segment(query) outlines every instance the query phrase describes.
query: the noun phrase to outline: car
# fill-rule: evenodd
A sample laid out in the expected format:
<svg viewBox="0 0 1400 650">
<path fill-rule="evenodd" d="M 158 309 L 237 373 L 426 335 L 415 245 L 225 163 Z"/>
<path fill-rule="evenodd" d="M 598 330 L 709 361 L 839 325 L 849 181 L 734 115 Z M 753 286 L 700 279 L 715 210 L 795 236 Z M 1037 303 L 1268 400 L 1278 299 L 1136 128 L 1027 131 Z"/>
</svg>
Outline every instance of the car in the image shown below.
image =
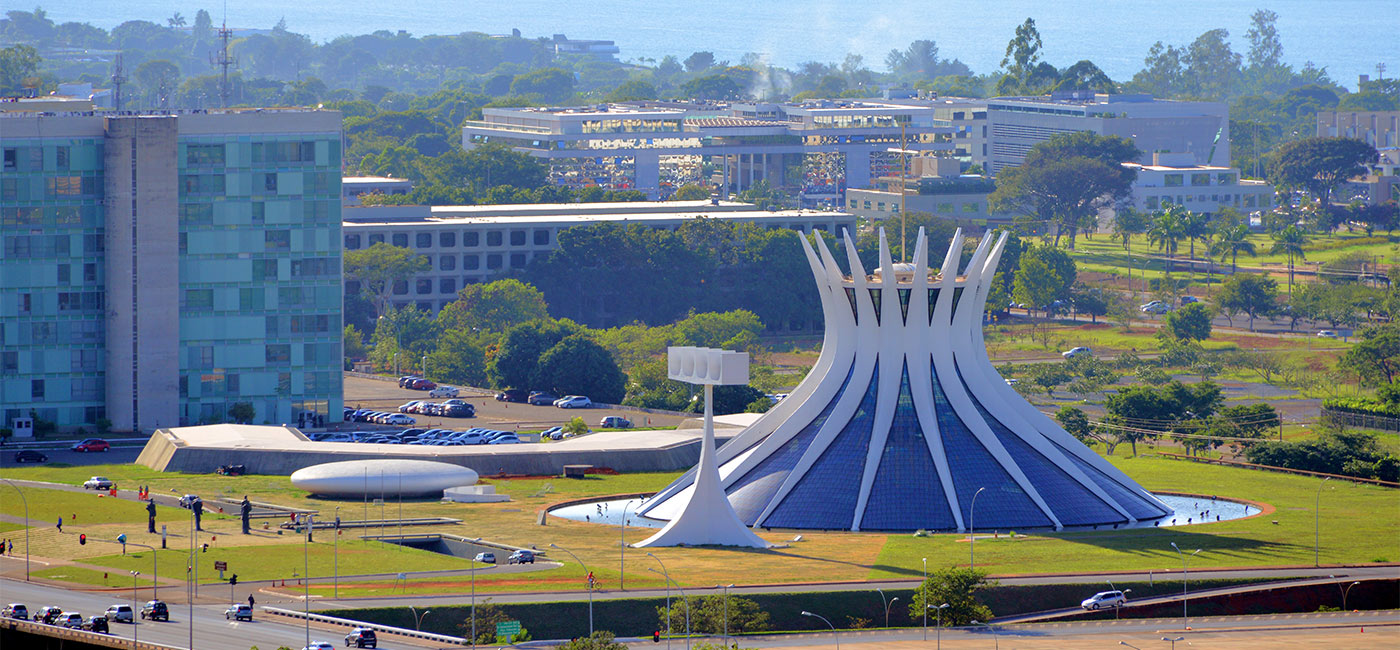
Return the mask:
<svg viewBox="0 0 1400 650">
<path fill-rule="evenodd" d="M 541 432 L 541 439 L 547 439 L 558 440 L 562 439 L 562 426 L 555 426 Z"/>
<path fill-rule="evenodd" d="M 400 426 L 404 426 L 416 424 L 416 420 L 410 416 L 400 413 L 396 413 L 390 415 L 383 420 L 385 424 Z"/>
<path fill-rule="evenodd" d="M 62 613 L 62 609 L 55 606 L 46 606 L 39 609 L 34 615 L 33 620 L 47 624 L 53 624 Z"/>
<path fill-rule="evenodd" d="M 117 622 L 133 623 L 135 619 L 134 611 L 131 605 L 123 604 L 116 604 L 108 607 L 105 613 L 106 618 L 110 621 Z"/>
<path fill-rule="evenodd" d="M 1330 338 L 1334 339 L 1337 338 L 1337 333 L 1332 330 L 1321 330 L 1317 332 L 1316 336 L 1320 338 Z"/>
<path fill-rule="evenodd" d="M 252 621 L 252 608 L 246 604 L 236 604 L 228 607 L 225 612 L 226 619 Z"/>
<path fill-rule="evenodd" d="M 429 396 L 433 398 L 440 398 L 445 397 L 454 398 L 459 396 L 459 389 L 451 386 L 439 386 L 429 391 Z"/>
<path fill-rule="evenodd" d="M 0 617 L 22 620 L 29 620 L 28 611 L 26 605 L 19 603 L 12 603 L 5 606 L 0 612 Z"/>
<path fill-rule="evenodd" d="M 111 445 L 106 441 L 99 438 L 89 438 L 81 441 L 73 446 L 71 450 L 82 452 L 105 452 L 110 451 Z"/>
<path fill-rule="evenodd" d="M 84 618 L 79 612 L 69 612 L 65 611 L 58 615 L 53 624 L 66 628 L 77 629 L 82 629 L 84 622 Z"/>
<path fill-rule="evenodd" d="M 522 442 L 519 438 L 513 435 L 504 435 L 506 436 L 501 436 L 491 439 L 487 444 L 493 445 L 510 444 L 518 444 Z"/>
<path fill-rule="evenodd" d="M 335 647 L 330 643 L 322 641 L 312 641 L 309 645 L 305 646 L 302 650 L 335 650 Z"/>
<path fill-rule="evenodd" d="M 563 402 L 571 399 L 578 396 L 572 395 L 560 397 L 551 402 L 551 405 L 555 406 L 559 406 Z"/>
<path fill-rule="evenodd" d="M 521 389 L 507 389 L 495 394 L 495 400 L 500 401 L 522 403 L 526 402 L 528 398 L 528 391 Z"/>
<path fill-rule="evenodd" d="M 99 633 L 110 633 L 109 626 L 109 622 L 106 616 L 97 615 L 89 617 L 82 625 L 81 629 Z"/>
<path fill-rule="evenodd" d="M 1062 357 L 1066 359 L 1071 359 L 1080 356 L 1094 356 L 1091 348 L 1081 346 L 1073 348 L 1070 350 L 1062 353 Z"/>
<path fill-rule="evenodd" d="M 406 376 L 402 376 L 398 379 L 398 383 L 401 388 L 405 388 L 409 387 L 410 383 L 415 380 L 419 378 L 418 376 L 408 375 Z"/>
<path fill-rule="evenodd" d="M 508 559 L 508 564 L 523 564 L 528 563 L 533 564 L 535 561 L 535 557 L 534 552 L 530 550 L 521 549 L 513 552 Z"/>
<path fill-rule="evenodd" d="M 83 483 L 84 489 L 105 490 L 109 490 L 115 487 L 114 482 L 108 478 L 100 476 L 93 476 Z"/>
<path fill-rule="evenodd" d="M 1004 378 L 1004 382 L 1009 386 L 1014 386 L 1018 384 L 1019 380 L 1016 378 Z"/>
<path fill-rule="evenodd" d="M 348 647 L 352 645 L 358 648 L 375 648 L 377 645 L 377 636 L 374 630 L 366 628 L 356 628 L 345 637 L 345 645 Z"/>
<path fill-rule="evenodd" d="M 1081 602 L 1081 608 L 1088 610 L 1097 610 L 1102 608 L 1123 607 L 1126 603 L 1126 597 L 1122 591 L 1115 590 L 1097 593 L 1090 598 Z"/>
<path fill-rule="evenodd" d="M 475 417 L 475 409 L 473 405 L 469 404 L 448 404 L 442 406 L 443 415 L 450 417 Z"/>
<path fill-rule="evenodd" d="M 406 414 L 409 413 L 416 413 L 418 407 L 424 402 L 417 400 L 405 403 L 398 408 L 398 412 Z"/>
<path fill-rule="evenodd" d="M 169 621 L 169 611 L 166 603 L 158 600 L 153 600 L 146 602 L 140 611 L 140 618 L 155 621 Z"/>
<path fill-rule="evenodd" d="M 577 408 L 591 408 L 593 405 L 589 398 L 582 396 L 572 396 L 556 404 L 558 408 L 570 409 Z"/>
<path fill-rule="evenodd" d="M 492 564 L 496 564 L 496 555 L 492 552 L 480 552 L 475 556 L 474 561 L 482 563 Z"/>
<path fill-rule="evenodd" d="M 600 423 L 600 427 L 605 428 L 631 428 L 634 424 L 629 420 L 620 416 L 609 416 L 602 418 Z"/>
<path fill-rule="evenodd" d="M 15 453 L 14 458 L 15 463 L 35 462 L 40 463 L 47 463 L 48 457 L 39 451 L 33 450 L 20 450 Z"/>
<path fill-rule="evenodd" d="M 1194 296 L 1187 295 L 1181 297 L 1180 300 L 1181 305 L 1185 305 L 1199 303 L 1200 299 Z"/>
<path fill-rule="evenodd" d="M 412 383 L 406 387 L 416 390 L 430 391 L 437 388 L 437 384 L 434 382 L 425 378 L 418 378 L 410 382 Z"/>
<path fill-rule="evenodd" d="M 191 508 L 194 502 L 202 500 L 198 495 L 190 494 L 185 494 L 178 501 L 178 505 L 183 508 Z"/>
<path fill-rule="evenodd" d="M 542 391 L 537 391 L 530 393 L 527 401 L 529 404 L 539 406 L 550 405 L 558 398 L 550 393 Z"/>
<path fill-rule="evenodd" d="M 1140 311 L 1143 313 L 1164 314 L 1170 311 L 1170 306 L 1160 301 L 1153 301 L 1140 306 Z"/>
</svg>

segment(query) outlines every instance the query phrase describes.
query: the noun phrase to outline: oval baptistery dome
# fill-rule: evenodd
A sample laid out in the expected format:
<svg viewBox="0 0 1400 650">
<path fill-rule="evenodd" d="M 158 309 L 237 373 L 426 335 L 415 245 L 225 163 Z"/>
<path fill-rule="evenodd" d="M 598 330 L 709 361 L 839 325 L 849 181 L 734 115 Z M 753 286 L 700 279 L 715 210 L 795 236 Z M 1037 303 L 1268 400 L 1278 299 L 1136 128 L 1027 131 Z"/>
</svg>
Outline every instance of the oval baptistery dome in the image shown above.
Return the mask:
<svg viewBox="0 0 1400 650">
<path fill-rule="evenodd" d="M 445 488 L 471 485 L 477 481 L 479 475 L 472 469 L 454 464 L 434 461 L 398 459 L 374 459 L 368 460 L 335 462 L 316 465 L 297 470 L 289 477 L 294 486 L 314 494 L 326 496 L 361 497 L 366 495 L 403 496 L 440 495 Z"/>
</svg>

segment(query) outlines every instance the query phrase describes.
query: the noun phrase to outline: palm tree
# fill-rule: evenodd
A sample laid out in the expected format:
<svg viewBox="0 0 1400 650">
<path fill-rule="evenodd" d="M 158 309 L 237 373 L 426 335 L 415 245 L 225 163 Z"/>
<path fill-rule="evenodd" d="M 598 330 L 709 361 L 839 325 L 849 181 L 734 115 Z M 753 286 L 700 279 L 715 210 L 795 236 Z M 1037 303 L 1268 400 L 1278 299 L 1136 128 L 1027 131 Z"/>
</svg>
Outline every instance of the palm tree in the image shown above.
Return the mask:
<svg viewBox="0 0 1400 650">
<path fill-rule="evenodd" d="M 1147 230 L 1147 236 L 1150 245 L 1154 245 L 1160 250 L 1164 250 L 1168 255 L 1168 273 L 1173 269 L 1173 259 L 1177 251 L 1180 241 L 1185 238 L 1184 226 L 1180 215 L 1180 211 L 1176 210 L 1179 206 L 1169 206 L 1168 209 L 1158 212 Z"/>
<path fill-rule="evenodd" d="M 1294 277 L 1295 259 L 1306 259 L 1304 249 L 1308 242 L 1307 236 L 1294 225 L 1290 225 L 1274 235 L 1274 243 L 1270 250 L 1270 254 L 1285 254 L 1288 260 L 1289 278 L 1289 292 L 1291 296 Z"/>
<path fill-rule="evenodd" d="M 1237 270 L 1237 254 L 1244 253 L 1252 258 L 1257 255 L 1255 244 L 1247 239 L 1250 233 L 1248 226 L 1240 224 L 1221 228 L 1217 233 L 1216 239 L 1211 245 L 1209 252 L 1211 256 L 1219 258 L 1222 263 L 1228 258 L 1231 262 L 1232 274 Z"/>
<path fill-rule="evenodd" d="M 1209 239 L 1211 232 L 1211 216 L 1207 213 L 1197 213 L 1181 208 L 1181 216 L 1184 234 L 1189 242 L 1189 255 L 1194 262 L 1194 245 L 1197 239 L 1205 243 Z M 1176 208 L 1180 206 L 1172 206 Z"/>
<path fill-rule="evenodd" d="M 1122 239 L 1124 247 L 1128 255 L 1128 293 L 1132 291 L 1131 279 L 1132 259 L 1131 240 L 1133 236 L 1141 234 L 1145 231 L 1148 221 L 1148 215 L 1128 206 L 1115 214 L 1113 227 L 1115 236 Z"/>
</svg>

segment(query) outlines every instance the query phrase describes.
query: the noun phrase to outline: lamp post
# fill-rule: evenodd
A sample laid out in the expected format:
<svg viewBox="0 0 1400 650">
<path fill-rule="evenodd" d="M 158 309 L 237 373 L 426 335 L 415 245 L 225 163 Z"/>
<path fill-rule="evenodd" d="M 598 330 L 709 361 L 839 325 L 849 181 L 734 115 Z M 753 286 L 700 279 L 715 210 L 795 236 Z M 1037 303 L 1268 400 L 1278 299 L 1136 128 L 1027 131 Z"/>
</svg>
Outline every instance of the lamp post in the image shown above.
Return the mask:
<svg viewBox="0 0 1400 650">
<path fill-rule="evenodd" d="M 134 650 L 138 647 L 138 630 L 137 632 L 138 618 L 137 614 L 138 606 L 137 578 L 141 573 L 138 571 L 132 570 L 128 572 L 132 575 L 133 581 L 133 601 L 132 618 L 133 642 L 132 646 Z"/>
<path fill-rule="evenodd" d="M 1354 581 L 1342 589 L 1342 585 L 1338 583 L 1339 590 L 1341 588 L 1343 597 L 1342 602 L 1343 606 L 1342 611 L 1347 611 L 1347 599 L 1350 589 L 1360 584 L 1360 581 Z"/>
<path fill-rule="evenodd" d="M 29 530 L 29 515 L 27 505 L 27 499 L 22 490 L 9 479 L 2 479 L 18 492 L 21 498 L 25 514 L 25 577 L 26 581 L 30 580 Z"/>
<path fill-rule="evenodd" d="M 670 644 L 670 637 L 672 633 L 671 616 L 670 591 L 670 581 L 668 573 L 664 564 L 660 559 L 651 552 L 645 554 L 656 560 L 662 567 L 666 590 L 667 647 L 669 650 Z"/>
<path fill-rule="evenodd" d="M 949 607 L 949 603 L 944 603 L 938 606 L 926 605 L 925 612 L 925 617 L 928 609 L 934 609 L 936 613 L 936 647 L 941 649 L 941 611 L 944 609 Z"/>
<path fill-rule="evenodd" d="M 1177 551 L 1183 562 L 1183 629 L 1189 629 L 1187 614 L 1187 589 L 1188 567 L 1187 563 L 1190 557 L 1193 557 L 1202 551 L 1199 548 L 1192 552 L 1189 556 L 1185 555 L 1175 542 L 1171 542 L 1171 546 Z"/>
<path fill-rule="evenodd" d="M 1326 483 L 1331 477 L 1325 477 L 1320 484 L 1316 494 L 1315 503 L 1315 567 L 1320 566 L 1319 556 L 1320 554 L 1320 495 L 1322 490 Z"/>
<path fill-rule="evenodd" d="M 152 552 L 153 566 L 153 599 L 158 599 L 158 554 L 153 546 L 127 541 L 127 545 L 142 547 L 148 549 Z"/>
<path fill-rule="evenodd" d="M 620 540 L 619 591 L 625 591 L 625 550 L 626 546 L 625 537 L 626 515 L 627 510 L 632 504 L 632 500 L 628 499 L 624 504 L 622 511 L 622 516 L 620 522 Z"/>
<path fill-rule="evenodd" d="M 1126 594 L 1132 591 L 1132 588 L 1121 590 L 1124 597 L 1115 601 L 1115 618 L 1116 620 L 1120 618 L 1120 613 L 1121 607 L 1126 601 Z"/>
<path fill-rule="evenodd" d="M 994 639 L 994 648 L 999 649 L 999 641 L 996 629 L 994 626 L 989 623 L 982 623 L 974 619 L 970 621 L 972 626 L 981 625 L 987 627 L 992 632 Z"/>
<path fill-rule="evenodd" d="M 594 586 L 592 580 L 588 580 L 589 608 L 589 630 L 590 638 L 594 632 L 593 601 L 593 594 Z M 549 547 L 558 549 L 570 555 L 583 568 L 586 577 L 591 574 L 587 567 L 577 555 L 565 548 L 561 547 L 554 543 L 550 543 Z"/>
<path fill-rule="evenodd" d="M 411 606 L 410 607 L 411 612 L 415 619 L 415 631 L 421 631 L 421 622 L 432 610 L 425 610 L 421 615 L 417 613 L 415 607 Z"/>
<path fill-rule="evenodd" d="M 471 646 L 475 649 L 477 639 L 475 610 L 475 584 L 476 560 L 474 555 L 470 563 L 471 582 Z M 482 538 L 476 538 L 472 540 L 472 544 L 479 544 Z"/>
<path fill-rule="evenodd" d="M 926 600 L 928 592 L 926 588 L 927 582 L 927 557 L 922 558 L 923 566 L 923 582 L 920 587 L 925 589 L 924 593 L 925 603 L 926 606 L 923 612 L 923 641 L 927 641 L 927 614 L 928 606 Z"/>
<path fill-rule="evenodd" d="M 1133 649 L 1134 650 L 1142 650 L 1142 649 L 1132 645 L 1120 640 L 1119 645 L 1125 646 Z"/>
<path fill-rule="evenodd" d="M 724 639 L 727 648 L 728 646 L 728 590 L 734 586 L 733 584 L 724 585 Z"/>
<path fill-rule="evenodd" d="M 886 600 L 882 590 L 877 587 L 877 591 L 880 595 L 884 604 L 885 622 L 885 627 L 889 628 L 889 616 L 890 608 L 894 602 L 898 600 L 898 596 L 892 599 Z"/>
<path fill-rule="evenodd" d="M 801 614 L 803 616 L 819 618 L 827 624 L 831 628 L 836 645 L 837 650 L 839 650 L 839 636 L 837 635 L 834 627 L 829 620 L 822 616 L 808 611 L 802 611 Z"/>
<path fill-rule="evenodd" d="M 1174 650 L 1176 642 L 1184 640 L 1184 637 L 1179 637 L 1174 638 L 1164 637 L 1161 638 L 1162 641 L 1167 641 L 1171 643 L 1172 650 Z"/>
<path fill-rule="evenodd" d="M 338 599 L 338 538 L 340 534 L 340 516 L 339 514 L 340 506 L 336 506 L 335 511 L 335 524 L 333 547 L 333 596 Z"/>
<path fill-rule="evenodd" d="M 311 513 L 305 513 L 304 518 L 306 528 L 305 535 L 303 539 L 304 555 L 304 568 L 303 573 L 304 595 L 304 606 L 305 628 L 306 646 L 310 647 L 309 620 L 309 586 L 310 582 L 309 569 L 309 542 L 311 538 L 311 533 L 314 523 L 314 515 Z"/>
<path fill-rule="evenodd" d="M 970 561 L 970 568 L 975 570 L 975 526 L 973 525 L 975 520 L 975 504 L 977 496 L 985 490 L 985 487 L 980 487 L 974 494 L 969 509 L 969 539 Z"/>
</svg>

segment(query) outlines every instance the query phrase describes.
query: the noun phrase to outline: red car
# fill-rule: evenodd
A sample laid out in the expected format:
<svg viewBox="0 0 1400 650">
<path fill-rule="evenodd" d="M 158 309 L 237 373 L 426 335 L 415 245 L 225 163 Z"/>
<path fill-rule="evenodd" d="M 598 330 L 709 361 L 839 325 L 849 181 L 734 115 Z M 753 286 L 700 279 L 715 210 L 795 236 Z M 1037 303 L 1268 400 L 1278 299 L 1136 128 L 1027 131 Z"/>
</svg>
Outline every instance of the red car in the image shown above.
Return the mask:
<svg viewBox="0 0 1400 650">
<path fill-rule="evenodd" d="M 105 452 L 110 451 L 111 446 L 108 442 L 102 439 L 94 438 L 90 438 L 81 441 L 72 447 L 72 450 L 80 452 Z"/>
<path fill-rule="evenodd" d="M 437 387 L 436 383 L 426 379 L 420 378 L 413 381 L 411 388 L 417 390 L 431 390 Z"/>
</svg>

